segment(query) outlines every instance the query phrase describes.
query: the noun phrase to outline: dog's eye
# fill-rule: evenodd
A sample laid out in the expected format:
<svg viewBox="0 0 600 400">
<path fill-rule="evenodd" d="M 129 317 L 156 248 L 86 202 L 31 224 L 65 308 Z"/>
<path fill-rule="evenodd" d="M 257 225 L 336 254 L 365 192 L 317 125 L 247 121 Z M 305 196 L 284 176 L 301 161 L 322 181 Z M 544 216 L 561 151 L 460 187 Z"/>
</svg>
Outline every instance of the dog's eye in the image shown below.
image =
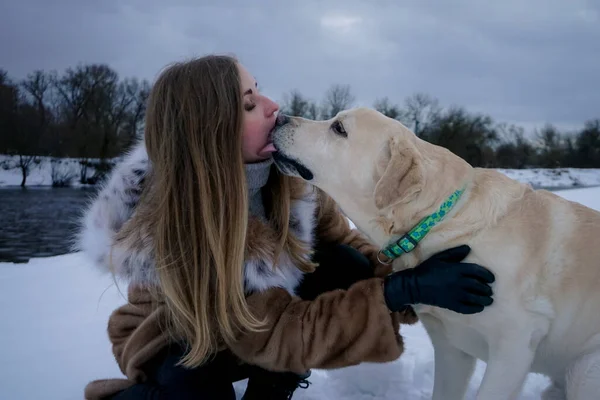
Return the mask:
<svg viewBox="0 0 600 400">
<path fill-rule="evenodd" d="M 341 122 L 336 120 L 332 123 L 331 128 L 337 135 L 341 136 L 346 138 L 348 136 Z"/>
</svg>

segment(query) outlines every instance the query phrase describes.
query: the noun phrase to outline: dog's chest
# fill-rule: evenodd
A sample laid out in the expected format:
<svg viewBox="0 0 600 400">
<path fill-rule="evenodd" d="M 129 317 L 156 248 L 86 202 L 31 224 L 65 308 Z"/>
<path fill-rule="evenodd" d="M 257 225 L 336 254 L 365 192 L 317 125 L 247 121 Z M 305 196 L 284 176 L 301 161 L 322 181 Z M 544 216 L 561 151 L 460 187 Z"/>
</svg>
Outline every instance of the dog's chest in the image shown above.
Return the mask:
<svg viewBox="0 0 600 400">
<path fill-rule="evenodd" d="M 443 336 L 449 341 L 451 345 L 459 349 L 472 356 L 484 361 L 488 361 L 489 348 L 486 333 L 477 327 L 469 324 L 469 316 L 454 315 L 447 318 L 445 310 L 427 306 L 416 306 L 415 309 L 428 332 L 435 331 L 435 333 Z"/>
<path fill-rule="evenodd" d="M 502 332 L 502 326 L 510 326 L 511 322 L 503 319 L 497 315 L 493 318 L 483 318 L 475 316 L 459 315 L 453 314 L 446 311 L 426 306 L 416 306 L 415 310 L 429 334 L 435 334 L 443 336 L 448 341 L 450 345 L 472 356 L 485 362 L 489 362 L 489 344 L 492 339 Z M 539 342 L 534 359 L 531 366 L 531 371 L 544 374 L 559 382 L 572 355 L 565 346 L 566 340 L 561 334 L 560 339 L 544 336 L 545 328 L 539 323 L 541 335 L 545 337 Z M 523 335 L 531 336 L 532 332 L 529 327 L 523 326 Z M 533 336 L 537 336 L 534 329 Z"/>
<path fill-rule="evenodd" d="M 435 324 L 442 329 L 442 333 L 453 346 L 468 354 L 484 361 L 488 360 L 489 349 L 485 334 L 481 332 L 481 331 L 458 320 L 448 319 L 441 319 L 428 314 L 429 318 L 437 319 L 438 324 Z M 436 327 L 435 329 L 440 329 Z"/>
</svg>

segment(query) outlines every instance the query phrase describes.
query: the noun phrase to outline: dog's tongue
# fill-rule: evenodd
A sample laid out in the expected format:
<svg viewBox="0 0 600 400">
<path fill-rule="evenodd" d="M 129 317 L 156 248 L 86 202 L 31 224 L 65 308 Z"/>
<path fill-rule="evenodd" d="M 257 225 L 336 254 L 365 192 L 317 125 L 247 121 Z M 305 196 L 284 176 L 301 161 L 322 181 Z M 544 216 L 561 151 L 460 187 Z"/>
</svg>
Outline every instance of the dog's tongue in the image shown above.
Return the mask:
<svg viewBox="0 0 600 400">
<path fill-rule="evenodd" d="M 259 153 L 259 155 L 264 156 L 266 156 L 272 153 L 277 151 L 273 143 L 268 143 Z"/>
</svg>

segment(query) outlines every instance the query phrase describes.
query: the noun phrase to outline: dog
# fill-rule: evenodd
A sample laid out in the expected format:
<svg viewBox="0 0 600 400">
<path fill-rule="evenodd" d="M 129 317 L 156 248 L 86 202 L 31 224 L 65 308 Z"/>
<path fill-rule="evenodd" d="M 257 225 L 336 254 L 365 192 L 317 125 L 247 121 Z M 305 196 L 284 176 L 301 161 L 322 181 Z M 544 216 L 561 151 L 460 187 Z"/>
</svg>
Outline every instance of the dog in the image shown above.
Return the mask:
<svg viewBox="0 0 600 400">
<path fill-rule="evenodd" d="M 381 247 L 380 261 L 392 264 L 394 270 L 413 268 L 437 252 L 466 243 L 473 249 L 465 261 L 483 265 L 495 274 L 494 303 L 479 314 L 465 315 L 441 308 L 418 304 L 414 307 L 434 346 L 435 361 L 433 400 L 463 399 L 478 358 L 488 363 L 477 396 L 478 400 L 517 399 L 529 371 L 544 374 L 553 381 L 544 394 L 545 399 L 589 400 L 600 398 L 600 213 L 577 203 L 568 201 L 548 191 L 534 189 L 491 169 L 475 168 L 448 150 L 421 139 L 399 122 L 369 108 L 356 108 L 340 112 L 333 119 L 318 121 L 280 115 L 272 135 L 275 164 L 283 173 L 303 178 L 330 195 L 349 219 L 377 245 Z M 430 221 L 419 241 L 405 235 L 424 221 Z"/>
</svg>

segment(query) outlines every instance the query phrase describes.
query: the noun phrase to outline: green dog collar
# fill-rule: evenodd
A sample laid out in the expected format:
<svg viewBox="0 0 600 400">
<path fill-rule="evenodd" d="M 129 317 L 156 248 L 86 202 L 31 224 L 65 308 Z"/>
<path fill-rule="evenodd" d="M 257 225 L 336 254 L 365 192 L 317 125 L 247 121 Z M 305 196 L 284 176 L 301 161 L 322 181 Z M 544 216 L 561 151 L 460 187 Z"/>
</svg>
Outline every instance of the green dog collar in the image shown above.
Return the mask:
<svg viewBox="0 0 600 400">
<path fill-rule="evenodd" d="M 449 213 L 458 201 L 463 193 L 465 189 L 463 188 L 452 193 L 436 212 L 424 218 L 411 230 L 397 240 L 389 244 L 383 249 L 378 252 L 378 259 L 382 264 L 390 264 L 392 260 L 397 258 L 404 253 L 408 253 L 414 249 L 418 244 L 429 232 L 434 226 L 443 220 L 445 216 Z M 379 257 L 379 253 L 383 253 L 390 261 L 384 263 Z"/>
</svg>

